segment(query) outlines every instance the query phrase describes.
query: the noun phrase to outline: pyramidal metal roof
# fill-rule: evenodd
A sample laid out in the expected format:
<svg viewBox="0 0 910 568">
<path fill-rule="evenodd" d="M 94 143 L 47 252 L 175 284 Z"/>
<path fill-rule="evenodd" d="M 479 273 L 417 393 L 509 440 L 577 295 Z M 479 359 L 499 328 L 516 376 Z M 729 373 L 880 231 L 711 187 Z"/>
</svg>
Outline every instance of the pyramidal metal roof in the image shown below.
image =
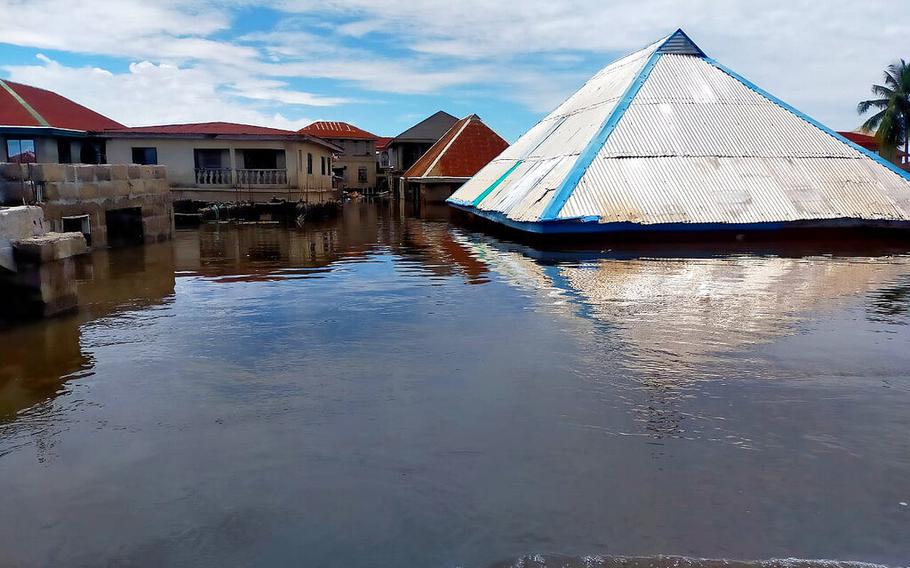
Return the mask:
<svg viewBox="0 0 910 568">
<path fill-rule="evenodd" d="M 542 233 L 734 228 L 776 228 L 805 223 L 842 221 L 910 226 L 910 174 L 846 139 L 707 56 L 681 29 L 665 38 L 604 68 L 568 99 L 468 181 L 448 201 L 453 205 L 518 229 Z"/>
<path fill-rule="evenodd" d="M 480 119 L 475 113 L 458 121 L 410 168 L 404 173 L 403 177 L 414 180 L 438 178 L 454 178 L 467 179 L 475 174 L 508 147 L 508 143 Z"/>
</svg>

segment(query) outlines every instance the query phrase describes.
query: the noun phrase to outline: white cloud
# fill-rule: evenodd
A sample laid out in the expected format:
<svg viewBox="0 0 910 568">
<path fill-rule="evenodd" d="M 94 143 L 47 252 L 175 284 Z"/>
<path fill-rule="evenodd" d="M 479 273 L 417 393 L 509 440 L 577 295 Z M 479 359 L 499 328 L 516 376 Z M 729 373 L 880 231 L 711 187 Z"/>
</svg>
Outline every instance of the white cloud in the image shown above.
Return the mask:
<svg viewBox="0 0 910 568">
<path fill-rule="evenodd" d="M 829 0 L 822 6 L 815 0 L 764 0 L 760 3 L 719 0 L 565 0 L 527 0 L 519 4 L 481 0 L 425 0 L 418 2 L 410 0 L 289 0 L 281 4 L 286 10 L 306 13 L 315 9 L 332 11 L 350 19 L 338 32 L 358 36 L 379 30 L 396 38 L 419 54 L 462 61 L 481 61 L 499 67 L 501 80 L 508 82 L 515 68 L 522 76 L 515 98 L 531 104 L 553 97 L 545 94 L 530 94 L 529 89 L 560 93 L 559 98 L 567 96 L 579 83 L 550 76 L 545 55 L 582 52 L 603 54 L 604 65 L 613 56 L 639 48 L 682 26 L 707 52 L 799 108 L 839 128 L 850 128 L 860 121 L 854 112 L 856 101 L 866 97 L 870 84 L 878 79 L 885 65 L 904 54 L 910 34 L 910 13 L 888 0 Z M 538 60 L 540 68 L 527 64 L 527 59 Z"/>
<path fill-rule="evenodd" d="M 594 60 L 606 65 L 612 58 L 643 46 L 681 26 L 713 56 L 799 108 L 837 128 L 851 128 L 861 121 L 853 110 L 886 65 L 901 55 L 910 34 L 910 12 L 897 9 L 892 0 L 830 0 L 821 7 L 816 0 L 765 0 L 760 4 L 722 0 L 525 0 L 521 4 L 475 0 L 286 0 L 272 3 L 254 0 L 161 0 L 155 3 L 138 0 L 0 0 L 0 13 L 17 16 L 0 18 L 0 42 L 37 48 L 116 57 L 155 66 L 154 76 L 171 90 L 148 80 L 145 89 L 181 102 L 192 93 L 194 108 L 176 109 L 156 98 L 151 111 L 139 107 L 147 97 L 128 90 L 154 72 L 140 69 L 111 75 L 104 91 L 93 94 L 77 83 L 63 83 L 63 66 L 7 66 L 10 74 L 40 76 L 45 84 L 60 83 L 62 94 L 90 97 L 99 109 L 115 108 L 126 122 L 147 122 L 148 115 L 199 117 L 228 112 L 275 122 L 274 112 L 262 110 L 263 104 L 323 106 L 349 103 L 348 96 L 328 96 L 292 89 L 287 83 L 311 79 L 335 81 L 337 93 L 353 87 L 369 91 L 408 94 L 444 93 L 455 99 L 469 93 L 515 101 L 537 112 L 552 108 L 588 78 L 579 72 L 581 62 Z M 237 7 L 254 8 L 258 5 L 283 10 L 275 27 L 230 37 Z M 84 77 L 87 69 L 70 69 Z"/>
<path fill-rule="evenodd" d="M 220 78 L 204 68 L 182 67 L 145 61 L 131 64 L 127 73 L 114 73 L 100 68 L 64 66 L 44 56 L 39 56 L 40 65 L 6 67 L 12 81 L 20 82 L 63 93 L 77 102 L 128 125 L 143 125 L 216 121 L 238 122 L 296 130 L 312 122 L 311 118 L 301 117 L 289 118 L 279 113 L 269 112 L 219 91 Z"/>
</svg>

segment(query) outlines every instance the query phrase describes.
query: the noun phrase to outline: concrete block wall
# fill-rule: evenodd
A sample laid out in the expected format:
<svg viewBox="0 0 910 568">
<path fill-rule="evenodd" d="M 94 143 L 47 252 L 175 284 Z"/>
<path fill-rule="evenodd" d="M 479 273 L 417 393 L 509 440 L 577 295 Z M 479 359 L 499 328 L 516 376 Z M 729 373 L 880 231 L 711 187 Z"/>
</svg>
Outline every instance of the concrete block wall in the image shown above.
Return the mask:
<svg viewBox="0 0 910 568">
<path fill-rule="evenodd" d="M 147 243 L 170 239 L 173 235 L 173 211 L 166 167 L 137 165 L 0 164 L 0 199 L 35 203 L 43 209 L 45 219 L 52 230 L 62 231 L 62 217 L 88 215 L 90 220 L 92 247 L 107 246 L 107 241 L 106 212 L 113 209 L 141 208 L 144 238 Z"/>
<path fill-rule="evenodd" d="M 38 207 L 19 206 L 17 207 L 0 207 L 0 268 L 15 272 L 16 268 L 12 243 L 19 240 L 41 235 L 48 231 L 42 210 Z"/>
</svg>

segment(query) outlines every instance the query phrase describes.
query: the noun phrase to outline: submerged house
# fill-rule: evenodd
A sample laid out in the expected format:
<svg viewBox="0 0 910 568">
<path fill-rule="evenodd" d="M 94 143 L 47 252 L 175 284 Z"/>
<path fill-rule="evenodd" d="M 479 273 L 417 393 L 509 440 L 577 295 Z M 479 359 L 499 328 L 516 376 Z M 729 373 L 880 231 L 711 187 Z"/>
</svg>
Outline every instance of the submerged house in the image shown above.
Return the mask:
<svg viewBox="0 0 910 568">
<path fill-rule="evenodd" d="M 118 165 L 107 165 L 108 130 L 125 128 L 122 124 L 50 91 L 0 79 L 0 210 L 6 205 L 35 205 L 41 209 L 34 226 L 40 225 L 39 235 L 47 231 L 64 232 L 82 232 L 87 245 L 94 247 L 164 240 L 172 236 L 171 204 L 166 170 L 162 168 L 128 166 L 129 160 L 120 160 Z M 50 250 L 56 245 L 46 245 L 36 245 L 39 250 Z"/>
<path fill-rule="evenodd" d="M 167 166 L 173 199 L 209 202 L 243 201 L 264 202 L 274 198 L 321 203 L 335 199 L 332 184 L 332 156 L 343 151 L 340 147 L 319 138 L 286 130 L 234 123 L 213 122 L 208 123 L 149 126 L 108 130 L 108 156 L 111 162 Z"/>
<path fill-rule="evenodd" d="M 415 163 L 402 176 L 406 189 L 422 200 L 430 202 L 440 202 L 451 196 L 454 191 L 508 147 L 508 143 L 480 119 L 475 113 L 458 121 Z"/>
<path fill-rule="evenodd" d="M 341 179 L 341 190 L 356 190 L 362 192 L 371 192 L 376 186 L 377 177 L 376 156 L 376 144 L 378 136 L 345 122 L 333 121 L 319 121 L 311 124 L 298 131 L 299 134 L 315 137 L 326 140 L 339 147 L 341 151 L 335 155 L 334 163 L 331 169 L 334 175 Z"/>
<path fill-rule="evenodd" d="M 438 111 L 391 139 L 379 155 L 379 163 L 381 168 L 385 169 L 389 179 L 390 187 L 398 188 L 399 193 L 404 190 L 400 183 L 401 175 L 419 160 L 459 119 L 443 111 Z"/>
<path fill-rule="evenodd" d="M 552 234 L 645 231 L 765 230 L 798 227 L 857 226 L 910 227 L 910 174 L 839 135 L 709 57 L 681 30 L 608 66 L 453 194 L 447 202 L 458 208 L 521 231 Z"/>
<path fill-rule="evenodd" d="M 0 79 L 0 156 L 0 162 L 25 163 L 75 163 L 100 164 L 106 161 L 103 131 L 114 128 L 124 128 L 121 124 L 56 93 L 35 87 Z"/>
</svg>

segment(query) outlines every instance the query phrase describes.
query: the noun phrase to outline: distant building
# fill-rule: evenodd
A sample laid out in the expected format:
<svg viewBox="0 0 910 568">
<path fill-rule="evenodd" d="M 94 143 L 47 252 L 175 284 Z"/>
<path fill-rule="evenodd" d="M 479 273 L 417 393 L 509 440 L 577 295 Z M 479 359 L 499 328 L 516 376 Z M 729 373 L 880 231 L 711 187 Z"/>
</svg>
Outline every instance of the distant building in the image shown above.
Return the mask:
<svg viewBox="0 0 910 568">
<path fill-rule="evenodd" d="M 102 131 L 125 127 L 119 123 L 53 92 L 22 84 L 0 79 L 0 162 L 29 163 L 77 163 L 98 164 L 106 162 L 105 142 Z"/>
<path fill-rule="evenodd" d="M 342 152 L 341 148 L 322 139 L 285 130 L 233 123 L 214 122 L 208 123 L 150 126 L 109 130 L 104 133 L 108 138 L 108 155 L 111 162 L 167 166 L 173 200 L 190 200 L 210 202 L 243 200 L 261 202 L 274 198 L 320 203 L 334 199 L 332 184 L 333 154 Z"/>
<path fill-rule="evenodd" d="M 458 121 L 415 163 L 401 176 L 406 188 L 414 192 L 416 197 L 428 202 L 442 202 L 457 189 L 509 146 L 507 142 L 488 126 L 477 115 L 473 114 Z"/>
<path fill-rule="evenodd" d="M 321 121 L 313 123 L 302 129 L 297 133 L 325 139 L 343 150 L 335 155 L 333 173 L 341 180 L 341 188 L 345 190 L 357 190 L 363 192 L 370 192 L 377 186 L 376 143 L 378 136 L 345 122 L 331 121 Z"/>
<path fill-rule="evenodd" d="M 862 128 L 848 132 L 842 131 L 837 133 L 845 138 L 862 147 L 873 152 L 878 153 L 880 149 L 880 145 L 874 134 Z M 897 153 L 900 164 L 903 169 L 910 171 L 910 161 L 905 153 L 899 149 Z"/>
<path fill-rule="evenodd" d="M 379 137 L 376 142 L 376 150 L 378 163 L 381 170 L 390 168 L 390 160 L 388 148 L 393 138 L 391 137 Z"/>
<path fill-rule="evenodd" d="M 387 149 L 389 157 L 389 163 L 392 170 L 402 173 L 412 166 L 425 153 L 457 122 L 457 118 L 443 111 L 438 111 L 395 137 L 390 141 Z"/>
</svg>

